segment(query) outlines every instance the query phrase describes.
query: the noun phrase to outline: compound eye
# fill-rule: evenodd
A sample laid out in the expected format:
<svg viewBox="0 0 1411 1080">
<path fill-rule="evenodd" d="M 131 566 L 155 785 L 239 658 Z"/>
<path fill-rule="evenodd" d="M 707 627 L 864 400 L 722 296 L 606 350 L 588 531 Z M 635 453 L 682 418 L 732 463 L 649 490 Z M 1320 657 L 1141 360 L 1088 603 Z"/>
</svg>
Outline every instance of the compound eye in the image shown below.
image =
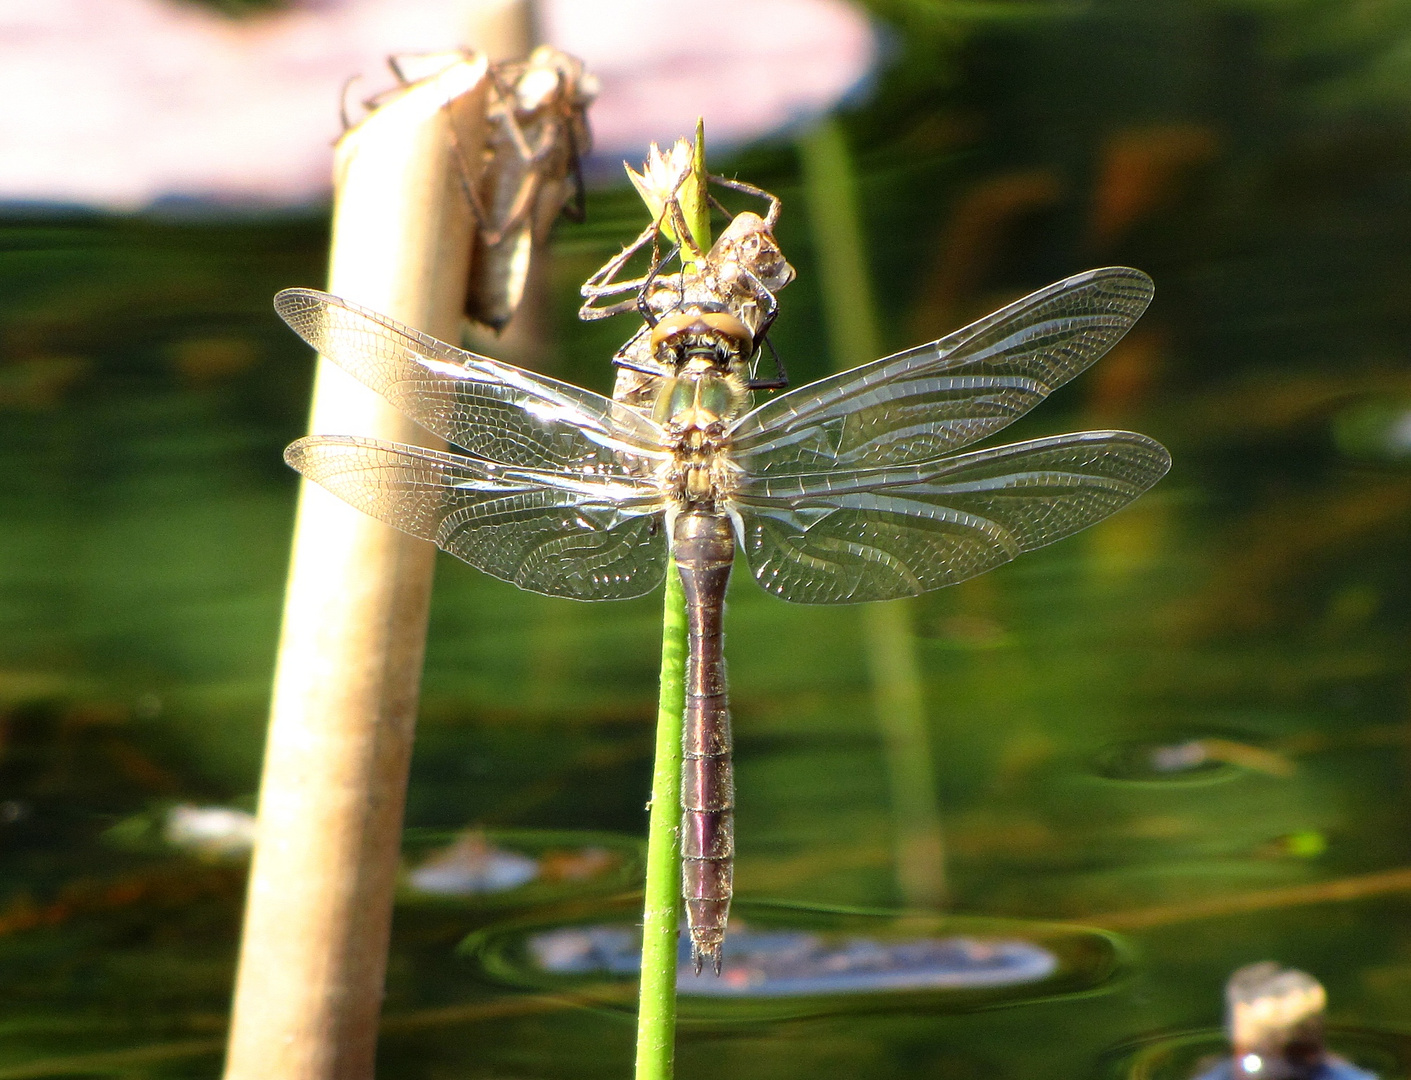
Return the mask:
<svg viewBox="0 0 1411 1080">
<path fill-rule="evenodd" d="M 753 340 L 753 335 L 741 320 L 726 312 L 708 312 L 698 317 L 711 329 L 723 335 L 734 339 L 742 347 Z"/>
<path fill-rule="evenodd" d="M 663 342 L 682 333 L 699 324 L 700 316 L 690 313 L 678 313 L 660 319 L 653 329 L 651 337 L 652 349 L 656 350 Z"/>
</svg>

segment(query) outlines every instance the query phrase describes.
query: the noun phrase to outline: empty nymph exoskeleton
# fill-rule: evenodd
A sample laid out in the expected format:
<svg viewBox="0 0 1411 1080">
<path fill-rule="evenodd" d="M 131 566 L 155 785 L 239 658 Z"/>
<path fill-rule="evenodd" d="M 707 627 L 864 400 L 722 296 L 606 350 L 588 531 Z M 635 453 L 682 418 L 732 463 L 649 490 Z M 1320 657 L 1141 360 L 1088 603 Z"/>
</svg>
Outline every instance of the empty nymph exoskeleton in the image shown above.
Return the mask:
<svg viewBox="0 0 1411 1080">
<path fill-rule="evenodd" d="M 766 200 L 765 216 L 747 210 L 735 215 L 707 253 L 701 251 L 692 240 L 678 199 L 668 199 L 660 217 L 584 283 L 579 318 L 593 320 L 637 311 L 645 323 L 613 356 L 618 371 L 615 399 L 632 405 L 649 406 L 660 378 L 675 374 L 674 366 L 658 354 L 675 327 L 675 319 L 732 317 L 748 331 L 751 346 L 743 352 L 738 374 L 751 390 L 787 387 L 787 375 L 767 336 L 779 308 L 774 294 L 796 276 L 772 234 L 782 208 L 779 199 L 764 190 L 739 181 L 712 176 L 709 182 Z M 644 248 L 650 251 L 647 273 L 629 280 L 615 280 L 631 259 Z M 759 354 L 767 345 L 774 357 L 774 375 L 762 379 L 754 373 Z M 663 234 L 684 237 L 663 257 L 660 241 Z M 675 258 L 680 268 L 670 272 L 665 269 Z"/>
</svg>

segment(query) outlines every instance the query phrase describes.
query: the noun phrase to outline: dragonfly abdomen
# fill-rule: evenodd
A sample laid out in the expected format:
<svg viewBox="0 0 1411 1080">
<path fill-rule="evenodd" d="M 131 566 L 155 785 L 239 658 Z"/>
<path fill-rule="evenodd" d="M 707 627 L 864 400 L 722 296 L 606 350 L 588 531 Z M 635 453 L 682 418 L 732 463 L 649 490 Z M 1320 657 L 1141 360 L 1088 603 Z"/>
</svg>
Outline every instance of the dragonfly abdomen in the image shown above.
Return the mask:
<svg viewBox="0 0 1411 1080">
<path fill-rule="evenodd" d="M 674 528 L 674 551 L 686 600 L 689 642 L 683 732 L 682 820 L 681 825 L 683 892 L 696 972 L 707 960 L 719 974 L 723 939 L 732 892 L 734 790 L 731 757 L 732 745 L 722 630 L 724 599 L 734 553 L 734 540 L 728 517 L 689 509 L 678 516 Z"/>
</svg>

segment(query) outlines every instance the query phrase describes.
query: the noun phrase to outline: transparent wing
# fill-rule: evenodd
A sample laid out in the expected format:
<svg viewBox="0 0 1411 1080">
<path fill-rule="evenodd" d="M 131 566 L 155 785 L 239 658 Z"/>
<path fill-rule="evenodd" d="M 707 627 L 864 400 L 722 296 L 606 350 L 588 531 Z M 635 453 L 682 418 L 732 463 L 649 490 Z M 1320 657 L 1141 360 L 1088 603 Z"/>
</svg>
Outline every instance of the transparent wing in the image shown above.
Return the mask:
<svg viewBox="0 0 1411 1080">
<path fill-rule="evenodd" d="M 1171 457 L 1158 442 L 1129 432 L 1098 431 L 1064 435 L 980 451 L 915 466 L 882 467 L 843 473 L 745 478 L 736 496 L 745 553 L 761 586 L 786 600 L 803 603 L 846 603 L 913 595 L 962 581 L 1099 521 L 1137 498 L 1167 472 Z"/>
<path fill-rule="evenodd" d="M 1088 367 L 1122 337 L 1149 304 L 1153 289 L 1150 279 L 1138 270 L 1116 267 L 1085 272 L 1044 288 L 945 338 L 839 374 L 775 398 L 742 418 L 732 431 L 732 451 L 751 475 L 791 475 L 926 461 L 990 435 L 1027 412 L 1052 391 Z"/>
<path fill-rule="evenodd" d="M 648 593 L 662 582 L 667 551 L 660 493 L 647 481 L 624 478 L 592 477 L 510 467 L 413 446 L 338 436 L 311 436 L 289 445 L 284 458 L 293 468 L 358 509 L 398 529 L 426 539 L 485 572 L 533 592 L 582 600 L 622 599 Z"/>
<path fill-rule="evenodd" d="M 304 289 L 282 290 L 275 298 L 276 312 L 310 345 L 428 430 L 478 456 L 509 465 L 614 475 L 639 475 L 649 471 L 648 462 L 665 458 L 661 428 L 643 415 L 598 394 L 452 347 L 377 313 L 325 293 Z"/>
</svg>

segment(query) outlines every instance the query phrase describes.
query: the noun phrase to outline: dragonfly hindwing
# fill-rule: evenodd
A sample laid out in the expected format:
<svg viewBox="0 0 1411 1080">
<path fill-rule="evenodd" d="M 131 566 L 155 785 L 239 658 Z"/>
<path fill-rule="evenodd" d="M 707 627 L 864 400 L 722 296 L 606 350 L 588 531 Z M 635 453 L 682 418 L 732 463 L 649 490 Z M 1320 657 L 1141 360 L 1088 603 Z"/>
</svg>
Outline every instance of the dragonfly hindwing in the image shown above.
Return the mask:
<svg viewBox="0 0 1411 1080">
<path fill-rule="evenodd" d="M 736 494 L 735 505 L 743 525 L 742 542 L 753 573 L 763 588 L 787 600 L 804 603 L 846 603 L 913 595 L 959 582 L 1093 524 L 1131 502 L 1165 474 L 1171 461 L 1163 446 L 1144 436 L 1127 432 L 1084 432 L 1010 445 L 916 465 L 793 476 L 747 477 Z"/>
<path fill-rule="evenodd" d="M 398 529 L 426 539 L 481 570 L 530 591 L 581 600 L 623 599 L 653 591 L 663 580 L 666 557 L 665 531 L 661 526 L 661 500 L 655 484 L 642 480 L 587 477 L 515 468 L 424 448 L 342 436 L 314 436 L 296 441 L 286 451 L 285 460 L 298 471 L 358 509 Z"/>
</svg>

